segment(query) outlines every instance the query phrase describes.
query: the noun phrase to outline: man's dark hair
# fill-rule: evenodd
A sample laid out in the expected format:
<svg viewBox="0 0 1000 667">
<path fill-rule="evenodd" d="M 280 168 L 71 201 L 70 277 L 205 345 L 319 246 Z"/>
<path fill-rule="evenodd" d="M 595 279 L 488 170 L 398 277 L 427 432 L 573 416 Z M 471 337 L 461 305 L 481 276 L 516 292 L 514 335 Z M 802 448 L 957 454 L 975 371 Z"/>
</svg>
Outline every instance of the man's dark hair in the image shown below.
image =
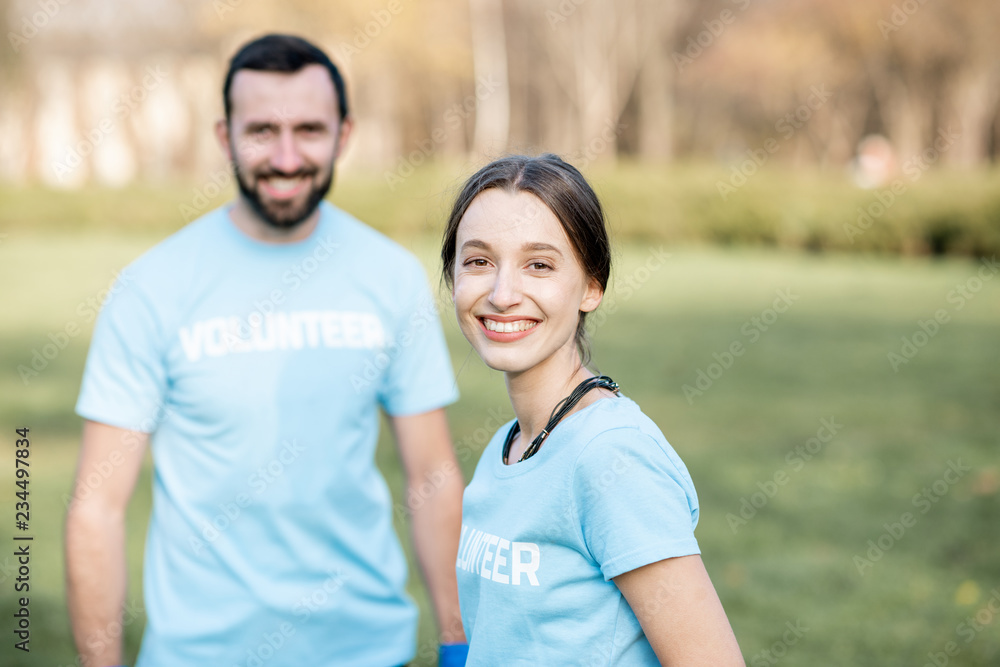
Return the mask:
<svg viewBox="0 0 1000 667">
<path fill-rule="evenodd" d="M 294 73 L 311 64 L 319 64 L 326 68 L 329 73 L 337 95 L 340 119 L 345 120 L 348 115 L 348 104 L 344 81 L 337 67 L 322 50 L 302 38 L 290 35 L 268 34 L 246 44 L 232 57 L 223 87 L 223 96 L 226 120 L 229 121 L 231 113 L 230 91 L 233 79 L 238 71 L 244 69 L 260 71 Z"/>
</svg>

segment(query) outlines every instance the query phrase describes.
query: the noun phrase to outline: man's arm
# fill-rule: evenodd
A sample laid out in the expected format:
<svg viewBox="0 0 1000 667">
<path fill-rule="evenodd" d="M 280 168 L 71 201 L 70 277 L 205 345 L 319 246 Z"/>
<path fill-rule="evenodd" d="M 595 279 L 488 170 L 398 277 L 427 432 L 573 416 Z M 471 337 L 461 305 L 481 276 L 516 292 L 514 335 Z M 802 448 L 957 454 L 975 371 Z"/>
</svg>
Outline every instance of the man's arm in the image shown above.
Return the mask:
<svg viewBox="0 0 1000 667">
<path fill-rule="evenodd" d="M 700 556 L 691 555 L 667 559 L 652 563 L 615 577 L 614 581 L 628 602 L 661 663 L 667 665 L 718 667 L 733 667 L 746 665 L 724 610 Z"/>
<path fill-rule="evenodd" d="M 98 667 L 122 664 L 122 645 L 119 633 L 108 631 L 116 623 L 120 623 L 126 588 L 125 521 L 126 509 L 140 471 L 148 440 L 148 434 L 123 429 L 85 419 L 73 497 L 68 509 L 66 529 L 67 595 L 73 634 L 82 664 Z"/>
<path fill-rule="evenodd" d="M 452 448 L 450 433 L 443 408 L 416 415 L 390 418 L 407 479 L 407 496 L 412 518 L 412 533 L 415 551 L 437 616 L 441 644 L 466 642 L 458 602 L 455 566 L 461 529 L 461 507 L 464 481 Z"/>
</svg>

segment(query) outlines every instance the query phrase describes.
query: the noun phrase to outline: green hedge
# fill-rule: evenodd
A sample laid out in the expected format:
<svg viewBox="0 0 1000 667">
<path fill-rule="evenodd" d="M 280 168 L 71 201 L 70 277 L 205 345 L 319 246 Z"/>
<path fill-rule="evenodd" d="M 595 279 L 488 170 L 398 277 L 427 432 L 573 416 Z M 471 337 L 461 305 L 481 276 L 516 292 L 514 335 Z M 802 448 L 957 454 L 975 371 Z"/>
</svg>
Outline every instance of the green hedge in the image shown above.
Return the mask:
<svg viewBox="0 0 1000 667">
<path fill-rule="evenodd" d="M 870 191 L 853 186 L 846 171 L 795 170 L 785 167 L 762 168 L 746 176 L 735 168 L 696 164 L 657 168 L 624 163 L 590 169 L 587 175 L 604 201 L 614 233 L 621 238 L 720 245 L 762 245 L 813 251 L 869 252 L 893 254 L 990 256 L 1000 252 L 1000 169 L 963 172 L 935 170 L 917 174 L 901 174 L 894 182 Z M 202 184 L 137 185 L 122 189 L 51 190 L 38 186 L 19 188 L 0 184 L 0 231 L 94 229 L 117 231 L 139 230 L 168 232 L 178 228 L 196 213 L 220 205 L 232 196 L 232 189 L 215 187 L 208 181 Z M 452 198 L 473 166 L 438 165 L 421 168 L 405 179 L 388 179 L 384 173 L 351 171 L 339 176 L 333 198 L 338 204 L 398 239 L 439 232 Z"/>
<path fill-rule="evenodd" d="M 691 241 L 725 245 L 762 245 L 816 251 L 988 256 L 1000 252 L 1000 171 L 956 172 L 927 172 L 914 181 L 904 175 L 880 188 L 868 190 L 854 186 L 846 173 L 776 169 L 760 171 L 743 180 L 715 167 L 689 167 L 657 170 L 641 169 L 633 165 L 626 165 L 592 177 L 607 206 L 613 225 L 625 235 L 677 241 Z"/>
</svg>

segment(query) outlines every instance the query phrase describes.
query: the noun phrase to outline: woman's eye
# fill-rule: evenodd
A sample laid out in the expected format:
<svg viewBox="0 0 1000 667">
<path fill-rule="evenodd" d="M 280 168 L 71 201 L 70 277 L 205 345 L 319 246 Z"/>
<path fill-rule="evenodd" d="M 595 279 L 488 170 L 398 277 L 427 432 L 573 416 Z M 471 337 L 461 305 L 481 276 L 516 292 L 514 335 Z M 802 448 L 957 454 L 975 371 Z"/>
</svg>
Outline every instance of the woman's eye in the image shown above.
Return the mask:
<svg viewBox="0 0 1000 667">
<path fill-rule="evenodd" d="M 483 267 L 487 266 L 487 260 L 480 258 L 474 258 L 466 261 L 465 264 L 466 266 Z"/>
<path fill-rule="evenodd" d="M 531 265 L 532 268 L 536 270 L 544 270 L 550 268 L 548 264 L 541 262 L 533 262 Z"/>
</svg>

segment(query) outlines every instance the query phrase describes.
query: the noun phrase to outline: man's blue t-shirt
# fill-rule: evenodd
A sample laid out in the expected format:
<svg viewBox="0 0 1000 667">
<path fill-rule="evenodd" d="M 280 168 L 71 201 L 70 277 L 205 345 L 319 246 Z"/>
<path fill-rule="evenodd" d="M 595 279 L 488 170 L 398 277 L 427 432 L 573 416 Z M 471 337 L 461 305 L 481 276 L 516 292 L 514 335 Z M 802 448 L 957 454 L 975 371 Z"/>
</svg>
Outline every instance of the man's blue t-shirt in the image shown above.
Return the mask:
<svg viewBox="0 0 1000 667">
<path fill-rule="evenodd" d="M 609 665 L 659 665 L 634 613 L 612 579 L 636 568 L 668 558 L 701 553 L 693 533 L 698 517 L 698 500 L 688 470 L 656 426 L 629 398 L 603 398 L 562 420 L 535 455 L 511 466 L 501 461 L 503 444 L 512 421 L 501 428 L 489 443 L 464 494 L 462 534 L 456 566 L 463 623 L 470 645 L 468 665 Z"/>
<path fill-rule="evenodd" d="M 374 463 L 380 405 L 391 416 L 418 414 L 454 402 L 457 392 L 437 313 L 422 267 L 408 251 L 325 202 L 318 226 L 306 240 L 289 244 L 259 243 L 235 229 L 225 208 L 207 214 L 153 248 L 123 271 L 119 286 L 98 319 L 76 410 L 85 419 L 151 433 L 154 465 L 153 508 L 145 553 L 144 586 L 147 622 L 138 664 L 142 667 L 209 665 L 221 667 L 395 665 L 413 658 L 417 611 L 405 592 L 407 564 L 393 527 L 390 492 Z"/>
</svg>

